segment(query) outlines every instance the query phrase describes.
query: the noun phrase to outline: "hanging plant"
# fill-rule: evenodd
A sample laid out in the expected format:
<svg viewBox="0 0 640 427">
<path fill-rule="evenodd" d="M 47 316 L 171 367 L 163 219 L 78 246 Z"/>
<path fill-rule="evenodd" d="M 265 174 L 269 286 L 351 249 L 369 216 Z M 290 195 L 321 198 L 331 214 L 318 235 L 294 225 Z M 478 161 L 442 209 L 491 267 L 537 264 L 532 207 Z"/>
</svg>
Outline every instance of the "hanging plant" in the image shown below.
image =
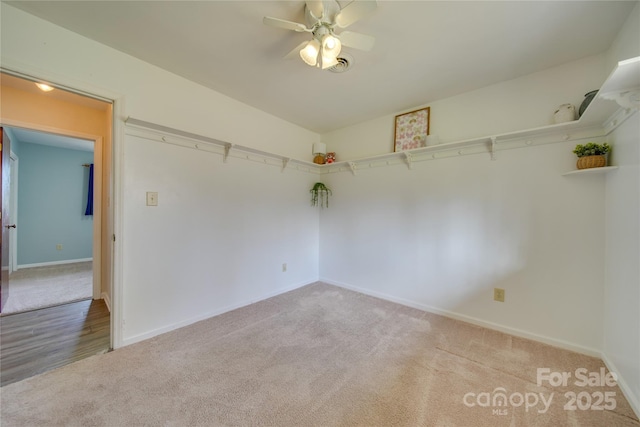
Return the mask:
<svg viewBox="0 0 640 427">
<path fill-rule="evenodd" d="M 332 193 L 330 189 L 326 187 L 322 182 L 317 182 L 310 191 L 311 195 L 311 206 L 317 206 L 319 202 L 321 208 L 324 207 L 328 207 L 329 197 Z"/>
</svg>

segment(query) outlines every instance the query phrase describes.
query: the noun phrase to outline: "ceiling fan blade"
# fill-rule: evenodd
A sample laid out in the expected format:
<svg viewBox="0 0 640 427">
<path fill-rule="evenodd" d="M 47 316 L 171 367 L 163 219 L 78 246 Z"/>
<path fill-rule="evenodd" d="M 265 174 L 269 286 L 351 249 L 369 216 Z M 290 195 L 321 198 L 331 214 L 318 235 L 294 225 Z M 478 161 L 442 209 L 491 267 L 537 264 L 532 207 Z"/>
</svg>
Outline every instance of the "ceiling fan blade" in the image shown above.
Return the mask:
<svg viewBox="0 0 640 427">
<path fill-rule="evenodd" d="M 338 35 L 341 41 L 342 45 L 353 48 L 365 51 L 370 51 L 373 47 L 375 42 L 375 38 L 371 36 L 359 33 L 348 31 L 344 31 Z"/>
<path fill-rule="evenodd" d="M 288 59 L 299 58 L 300 53 L 299 55 L 300 50 L 304 48 L 309 42 L 305 41 L 301 43 L 287 54 L 287 55 L 284 56 L 284 59 Z"/>
<path fill-rule="evenodd" d="M 318 18 L 318 19 L 322 17 L 324 10 L 324 6 L 322 1 L 320 0 L 307 0 L 306 3 L 307 9 L 312 13 L 314 17 Z"/>
<path fill-rule="evenodd" d="M 377 2 L 374 0 L 354 0 L 340 11 L 335 20 L 338 27 L 345 28 L 371 12 L 377 8 Z"/>
<path fill-rule="evenodd" d="M 264 24 L 269 26 L 291 30 L 299 32 L 305 32 L 310 31 L 304 24 L 298 23 L 277 18 L 269 17 L 264 17 L 263 20 Z"/>
</svg>

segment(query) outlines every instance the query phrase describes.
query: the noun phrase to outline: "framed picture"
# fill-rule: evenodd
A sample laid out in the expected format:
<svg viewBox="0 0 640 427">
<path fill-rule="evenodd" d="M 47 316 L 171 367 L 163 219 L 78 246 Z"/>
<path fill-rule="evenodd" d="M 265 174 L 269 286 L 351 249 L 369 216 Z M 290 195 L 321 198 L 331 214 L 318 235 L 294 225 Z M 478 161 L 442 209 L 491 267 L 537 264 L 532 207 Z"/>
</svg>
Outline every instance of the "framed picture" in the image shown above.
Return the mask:
<svg viewBox="0 0 640 427">
<path fill-rule="evenodd" d="M 430 118 L 430 107 L 425 108 L 395 116 L 394 143 L 394 151 L 396 152 L 418 148 L 426 146 L 426 138 L 429 134 Z"/>
</svg>

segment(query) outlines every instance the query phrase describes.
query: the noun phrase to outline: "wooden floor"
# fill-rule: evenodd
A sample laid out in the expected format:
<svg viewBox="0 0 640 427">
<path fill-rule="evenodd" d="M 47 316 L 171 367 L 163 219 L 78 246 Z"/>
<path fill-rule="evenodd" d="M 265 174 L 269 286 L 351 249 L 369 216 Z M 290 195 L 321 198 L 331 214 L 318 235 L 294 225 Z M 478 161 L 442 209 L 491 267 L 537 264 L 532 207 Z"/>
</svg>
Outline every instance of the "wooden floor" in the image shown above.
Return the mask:
<svg viewBox="0 0 640 427">
<path fill-rule="evenodd" d="M 0 385 L 3 386 L 73 362 L 100 353 L 108 351 L 110 347 L 110 314 L 103 300 L 86 300 L 43 309 L 0 317 Z"/>
</svg>

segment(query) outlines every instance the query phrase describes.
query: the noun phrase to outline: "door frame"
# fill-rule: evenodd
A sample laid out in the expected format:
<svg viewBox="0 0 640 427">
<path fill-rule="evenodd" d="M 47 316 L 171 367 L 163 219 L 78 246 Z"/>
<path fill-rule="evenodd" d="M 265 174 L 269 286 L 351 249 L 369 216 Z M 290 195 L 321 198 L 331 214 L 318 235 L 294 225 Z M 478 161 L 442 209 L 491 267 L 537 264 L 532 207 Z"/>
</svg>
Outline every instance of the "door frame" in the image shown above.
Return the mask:
<svg viewBox="0 0 640 427">
<path fill-rule="evenodd" d="M 102 201 L 102 183 L 103 173 L 102 169 L 103 147 L 103 137 L 101 136 L 72 131 L 39 124 L 40 123 L 19 121 L 10 119 L 2 119 L 2 126 L 27 129 L 75 138 L 93 141 L 94 145 L 94 182 L 93 201 L 94 205 L 93 222 L 93 251 L 92 255 L 93 261 L 93 282 L 92 299 L 101 299 L 102 279 Z"/>
<path fill-rule="evenodd" d="M 103 249 L 111 254 L 109 265 L 101 266 L 110 270 L 109 283 L 105 284 L 109 288 L 110 304 L 110 319 L 111 347 L 115 349 L 123 346 L 124 321 L 123 298 L 123 251 L 115 236 L 121 236 L 123 228 L 122 175 L 124 156 L 124 123 L 126 99 L 123 93 L 111 91 L 102 86 L 93 85 L 89 80 L 76 78 L 5 58 L 0 68 L 2 72 L 33 81 L 46 81 L 59 88 L 81 95 L 95 98 L 112 103 L 111 117 L 112 121 L 110 138 L 111 144 L 109 153 L 110 161 L 106 166 L 108 170 L 103 170 L 101 176 L 106 172 L 110 183 L 109 194 L 103 194 L 101 202 L 107 203 L 107 217 L 102 219 L 107 225 L 106 239 L 102 239 Z"/>
<path fill-rule="evenodd" d="M 19 157 L 10 149 L 10 173 L 11 177 L 10 202 L 10 218 L 12 218 L 12 223 L 18 225 L 17 209 L 18 197 L 18 179 Z M 10 274 L 18 269 L 17 264 L 17 237 L 19 228 L 14 228 L 9 231 L 13 234 L 10 238 L 9 247 L 9 272 Z"/>
</svg>

